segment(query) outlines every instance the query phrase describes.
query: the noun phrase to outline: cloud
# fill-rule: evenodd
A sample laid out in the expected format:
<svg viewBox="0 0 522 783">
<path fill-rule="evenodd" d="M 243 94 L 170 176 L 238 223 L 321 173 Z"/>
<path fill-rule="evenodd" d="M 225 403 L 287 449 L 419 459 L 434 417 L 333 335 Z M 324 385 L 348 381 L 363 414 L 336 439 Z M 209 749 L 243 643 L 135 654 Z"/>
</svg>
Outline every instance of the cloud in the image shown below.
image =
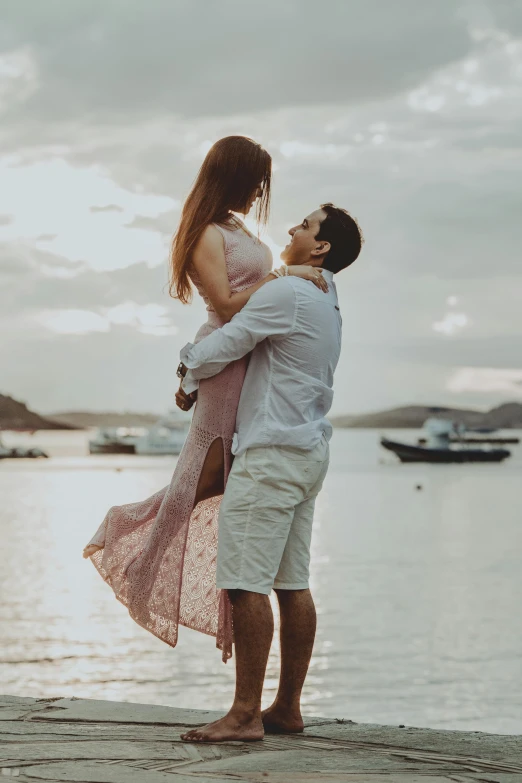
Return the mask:
<svg viewBox="0 0 522 783">
<path fill-rule="evenodd" d="M 142 305 L 138 305 L 132 301 L 126 301 L 106 311 L 106 318 L 112 324 L 125 325 L 134 326 L 138 331 L 143 333 L 158 336 L 164 336 L 177 334 L 179 329 L 171 323 L 167 307 L 161 305 L 156 303 L 149 303 Z"/>
<path fill-rule="evenodd" d="M 199 3 L 130 0 L 124 7 L 114 0 L 84 4 L 29 0 L 24 6 L 8 4 L 4 10 L 0 52 L 0 143 L 6 155 L 0 162 L 0 329 L 11 338 L 0 349 L 5 387 L 52 410 L 68 404 L 65 395 L 81 406 L 154 408 L 167 406 L 174 385 L 177 354 L 207 316 L 199 299 L 188 309 L 167 296 L 167 250 L 184 200 L 209 145 L 220 136 L 240 132 L 260 140 L 273 155 L 275 166 L 270 242 L 275 258 L 289 228 L 323 201 L 333 201 L 349 209 L 360 221 L 367 240 L 359 261 L 337 280 L 344 322 L 344 349 L 337 376 L 337 413 L 410 401 L 493 400 L 502 392 L 471 384 L 456 392 L 448 381 L 464 368 L 521 368 L 520 253 L 522 98 L 522 15 L 519 3 L 497 0 L 491 3 L 346 0 L 320 8 L 309 0 L 264 3 L 262 7 L 236 2 L 210 3 L 202 25 Z M 65 390 L 54 382 L 66 366 L 70 376 Z"/>
<path fill-rule="evenodd" d="M 172 236 L 179 220 L 179 210 L 177 209 L 171 211 L 165 212 L 155 217 L 140 215 L 135 216 L 125 227 L 132 229 L 136 228 L 160 233 L 169 238 Z"/>
<path fill-rule="evenodd" d="M 448 382 L 447 386 L 449 391 L 459 394 L 466 392 L 496 394 L 500 394 L 504 397 L 512 397 L 522 398 L 522 369 L 490 368 L 481 368 L 463 367 L 453 374 Z"/>
<path fill-rule="evenodd" d="M 0 245 L 0 302 L 2 314 L 33 312 L 43 309 L 61 309 L 65 305 L 74 309 L 95 309 L 101 307 L 113 307 L 125 301 L 135 301 L 140 306 L 151 302 L 162 303 L 169 302 L 167 290 L 168 276 L 166 266 L 162 265 L 152 268 L 143 262 L 118 270 L 97 271 L 80 262 L 71 262 L 65 258 L 20 244 L 16 246 Z"/>
<path fill-rule="evenodd" d="M 57 157 L 23 166 L 10 159 L 0 159 L 0 176 L 2 180 L 0 195 L 0 210 L 13 210 L 13 219 L 0 228 L 0 241 L 22 241 L 32 247 L 38 247 L 44 241 L 47 250 L 72 260 L 82 261 L 97 269 L 119 268 L 144 260 L 152 265 L 161 263 L 165 259 L 166 247 L 164 239 L 158 232 L 144 231 L 137 227 L 129 231 L 129 224 L 138 217 L 156 218 L 176 207 L 178 202 L 169 197 L 121 187 L 98 166 L 78 168 Z M 52 199 L 48 194 L 52 186 Z"/>
<path fill-rule="evenodd" d="M 43 326 L 51 331 L 63 334 L 86 334 L 92 332 L 107 332 L 110 327 L 110 323 L 107 319 L 96 313 L 84 310 L 67 309 L 63 310 L 49 311 L 44 311 L 40 314 L 39 321 Z"/>
<path fill-rule="evenodd" d="M 0 113 L 24 103 L 37 91 L 39 85 L 37 66 L 30 47 L 26 45 L 10 51 L 0 51 Z"/>
<path fill-rule="evenodd" d="M 163 336 L 177 334 L 178 328 L 171 323 L 166 307 L 153 303 L 138 306 L 135 302 L 127 301 L 108 309 L 103 307 L 100 312 L 76 309 L 67 309 L 45 310 L 38 313 L 36 320 L 45 328 L 58 334 L 75 335 L 84 335 L 94 332 L 108 332 L 115 326 L 132 326 L 137 332 L 158 336 Z"/>
<path fill-rule="evenodd" d="M 137 0 L 129 0 L 124 11 L 117 0 L 91 1 L 88 6 L 49 1 L 43 6 L 33 0 L 31 11 L 13 4 L 3 10 L 4 46 L 14 53 L 27 46 L 37 64 L 40 89 L 25 103 L 32 115 L 66 119 L 88 110 L 90 119 L 102 116 L 124 119 L 130 111 L 137 120 L 153 113 L 187 116 L 219 115 L 266 110 L 288 105 L 348 103 L 386 96 L 415 85 L 434 69 L 463 56 L 471 46 L 466 18 L 456 12 L 455 3 L 420 4 L 415 0 L 397 0 L 392 5 L 376 0 L 334 2 L 324 12 L 311 0 L 289 0 L 285 4 L 269 0 L 260 8 L 234 0 L 206 4 L 203 21 L 200 3 L 152 1 L 145 6 Z"/>
<path fill-rule="evenodd" d="M 94 213 L 109 212 L 122 212 L 125 210 L 120 205 L 114 204 L 110 204 L 103 206 L 93 206 L 89 207 L 90 212 Z"/>
<path fill-rule="evenodd" d="M 442 333 L 448 336 L 454 335 L 453 334 L 468 325 L 468 317 L 463 313 L 453 312 L 449 312 L 444 315 L 443 320 L 432 323 L 434 331 Z"/>
</svg>

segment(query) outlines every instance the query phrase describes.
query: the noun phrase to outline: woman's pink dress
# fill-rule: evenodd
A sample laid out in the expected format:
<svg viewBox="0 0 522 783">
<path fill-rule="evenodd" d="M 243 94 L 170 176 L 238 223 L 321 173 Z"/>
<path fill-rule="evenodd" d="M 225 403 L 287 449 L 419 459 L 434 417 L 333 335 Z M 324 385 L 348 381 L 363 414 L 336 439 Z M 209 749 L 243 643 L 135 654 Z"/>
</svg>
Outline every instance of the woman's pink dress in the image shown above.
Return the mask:
<svg viewBox="0 0 522 783">
<path fill-rule="evenodd" d="M 225 460 L 225 484 L 231 467 L 231 447 L 239 399 L 248 361 L 246 357 L 227 366 L 220 374 L 201 382 L 190 430 L 176 466 L 170 485 L 144 501 L 111 508 L 96 534 L 89 543 L 104 547 L 91 556 L 94 565 L 136 622 L 173 647 L 177 644 L 179 624 L 215 636 L 224 661 L 231 657 L 233 638 L 231 605 L 226 592 L 216 588 L 217 523 L 221 496 L 202 502 L 193 509 L 197 485 L 209 447 L 217 439 L 223 439 Z M 242 230 L 217 226 L 224 238 L 226 265 L 231 289 L 234 293 L 248 288 L 266 276 L 272 268 L 272 257 L 268 247 Z M 192 279 L 207 304 L 208 319 L 198 332 L 194 341 L 199 341 L 223 324 L 206 298 L 197 276 L 193 272 Z"/>
</svg>

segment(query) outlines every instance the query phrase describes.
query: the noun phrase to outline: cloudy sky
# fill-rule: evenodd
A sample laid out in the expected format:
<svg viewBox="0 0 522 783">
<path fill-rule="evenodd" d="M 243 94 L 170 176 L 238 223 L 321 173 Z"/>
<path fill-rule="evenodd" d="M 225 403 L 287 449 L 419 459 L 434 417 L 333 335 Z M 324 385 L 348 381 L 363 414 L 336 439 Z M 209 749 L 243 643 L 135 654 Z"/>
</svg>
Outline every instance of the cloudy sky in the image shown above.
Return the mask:
<svg viewBox="0 0 522 783">
<path fill-rule="evenodd" d="M 0 16 L 0 389 L 45 412 L 72 408 L 163 411 L 172 403 L 179 350 L 206 317 L 199 301 L 188 308 L 169 298 L 165 287 L 168 245 L 184 198 L 210 143 L 227 134 L 248 134 L 265 145 L 275 162 L 273 211 L 267 237 L 275 251 L 284 244 L 287 228 L 327 199 L 349 209 L 362 225 L 367 241 L 358 263 L 337 277 L 344 323 L 343 355 L 337 375 L 335 413 L 365 411 L 398 404 L 436 402 L 483 406 L 522 397 L 522 185 L 522 0 L 325 0 L 321 3 L 304 0 L 219 0 L 45 0 L 3 1 Z"/>
</svg>

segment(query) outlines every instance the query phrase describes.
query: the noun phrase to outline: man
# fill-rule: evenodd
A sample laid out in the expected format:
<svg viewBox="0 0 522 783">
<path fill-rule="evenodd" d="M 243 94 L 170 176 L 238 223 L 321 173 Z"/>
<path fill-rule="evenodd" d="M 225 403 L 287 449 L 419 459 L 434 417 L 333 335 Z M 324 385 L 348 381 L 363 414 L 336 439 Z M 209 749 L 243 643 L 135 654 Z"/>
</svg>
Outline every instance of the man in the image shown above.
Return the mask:
<svg viewBox="0 0 522 783">
<path fill-rule="evenodd" d="M 185 741 L 261 740 L 266 731 L 297 732 L 304 730 L 299 701 L 312 653 L 317 617 L 308 584 L 311 535 L 315 500 L 327 472 L 332 428 L 326 417 L 333 399 L 333 377 L 341 348 L 341 320 L 333 275 L 350 265 L 359 256 L 362 240 L 359 228 L 348 212 L 326 203 L 289 231 L 291 240 L 280 255 L 287 265 L 308 264 L 318 268 L 328 282 L 328 293 L 295 276 L 284 276 L 261 288 L 231 321 L 196 345 L 186 345 L 180 359 L 187 369 L 181 394 L 188 400 L 202 378 L 212 377 L 228 364 L 253 350 L 239 403 L 233 447 L 234 458 L 219 516 L 217 587 L 228 591 L 233 607 L 236 660 L 236 691 L 233 706 L 224 718 L 183 735 Z M 280 609 L 281 674 L 278 692 L 273 705 L 261 714 L 261 695 L 274 626 L 269 594 L 275 589 Z"/>
</svg>

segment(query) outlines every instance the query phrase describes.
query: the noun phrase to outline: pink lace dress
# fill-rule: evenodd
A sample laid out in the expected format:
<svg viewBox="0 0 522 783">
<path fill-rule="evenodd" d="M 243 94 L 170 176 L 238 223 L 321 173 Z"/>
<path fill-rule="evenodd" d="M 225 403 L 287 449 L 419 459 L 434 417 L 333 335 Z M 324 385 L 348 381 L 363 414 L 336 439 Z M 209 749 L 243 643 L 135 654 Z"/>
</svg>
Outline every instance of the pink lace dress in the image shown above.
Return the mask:
<svg viewBox="0 0 522 783">
<path fill-rule="evenodd" d="M 104 547 L 91 556 L 94 565 L 137 623 L 173 647 L 177 644 L 179 624 L 215 636 L 225 662 L 232 654 L 233 635 L 231 606 L 227 593 L 216 588 L 217 522 L 221 497 L 200 502 L 194 509 L 196 489 L 209 447 L 217 439 L 223 440 L 225 460 L 225 484 L 231 467 L 231 447 L 237 408 L 248 361 L 246 357 L 227 366 L 220 374 L 201 382 L 190 430 L 169 485 L 144 501 L 111 508 L 97 532 L 89 543 Z M 243 230 L 217 226 L 224 238 L 226 263 L 231 290 L 235 292 L 246 289 L 267 275 L 273 266 L 269 248 Z M 207 304 L 208 320 L 197 333 L 195 341 L 199 341 L 223 324 L 211 307 L 196 276 L 192 274 L 192 280 Z"/>
</svg>

